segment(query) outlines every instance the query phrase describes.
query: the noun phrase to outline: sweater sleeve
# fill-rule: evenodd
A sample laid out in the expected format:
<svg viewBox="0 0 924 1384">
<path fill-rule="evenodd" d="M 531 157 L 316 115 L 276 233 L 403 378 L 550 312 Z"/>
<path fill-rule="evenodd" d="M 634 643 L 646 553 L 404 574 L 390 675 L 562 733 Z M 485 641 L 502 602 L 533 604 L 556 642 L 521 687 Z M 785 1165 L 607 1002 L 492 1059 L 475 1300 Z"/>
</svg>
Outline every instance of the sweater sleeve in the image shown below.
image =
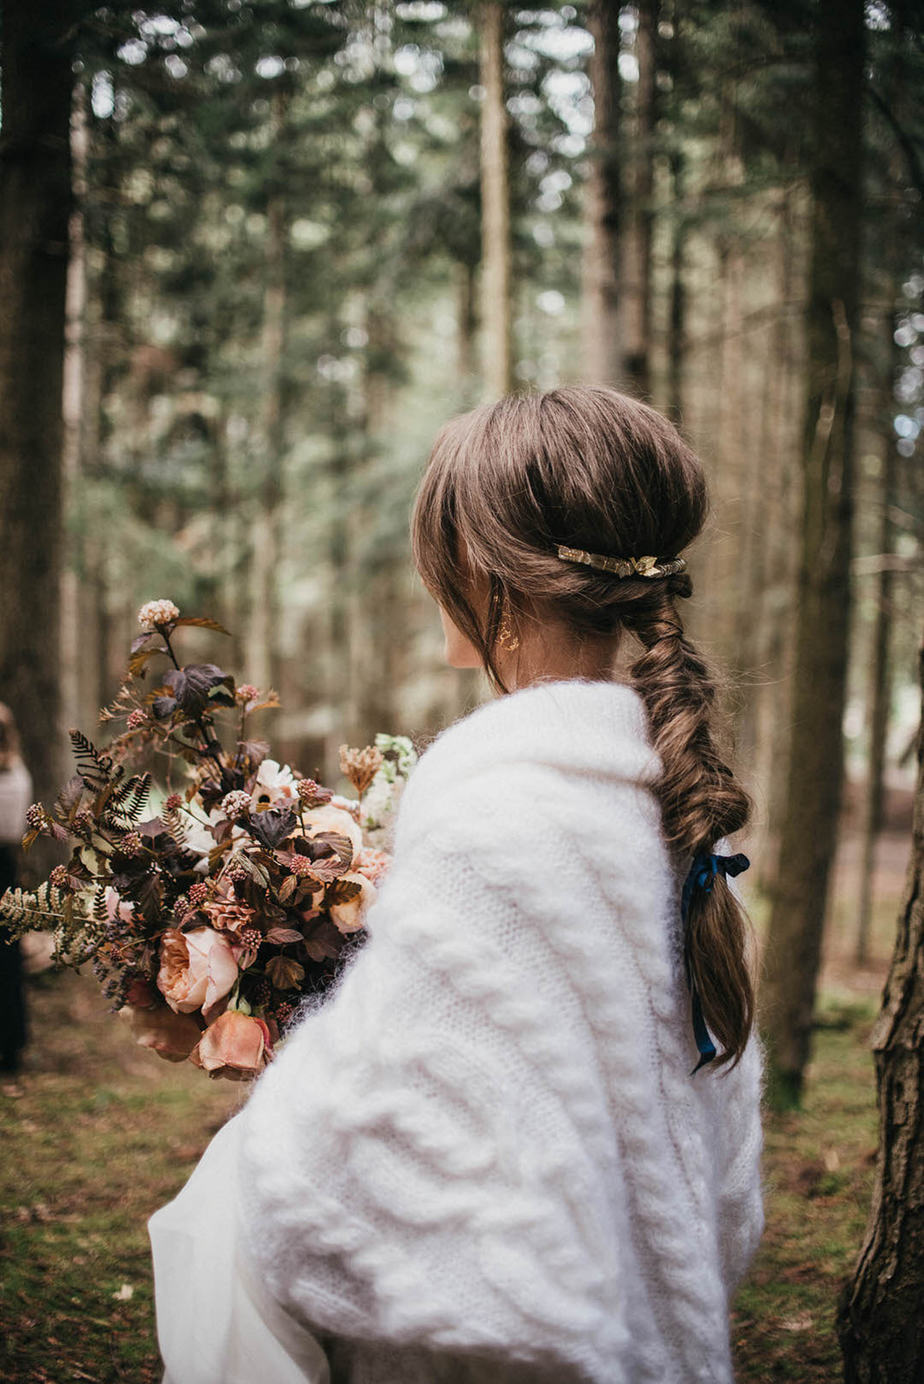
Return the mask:
<svg viewBox="0 0 924 1384">
<path fill-rule="evenodd" d="M 469 1353 L 505 1365 L 535 1362 L 568 1378 L 590 1349 L 607 1352 L 627 1329 L 607 1290 L 622 1237 L 596 1193 L 601 1171 L 577 1108 L 587 1097 L 586 1061 L 580 1052 L 558 1052 L 541 991 L 553 966 L 529 933 L 528 920 L 498 906 L 487 881 L 465 856 L 471 832 L 452 850 L 440 832 L 405 843 L 369 916 L 370 938 L 327 1004 L 301 1022 L 258 1084 L 245 1110 L 241 1170 L 241 1203 L 245 1237 L 264 1282 L 284 1307 L 311 1327 L 354 1339 Z M 481 813 L 489 831 L 501 830 L 501 813 Z"/>
</svg>

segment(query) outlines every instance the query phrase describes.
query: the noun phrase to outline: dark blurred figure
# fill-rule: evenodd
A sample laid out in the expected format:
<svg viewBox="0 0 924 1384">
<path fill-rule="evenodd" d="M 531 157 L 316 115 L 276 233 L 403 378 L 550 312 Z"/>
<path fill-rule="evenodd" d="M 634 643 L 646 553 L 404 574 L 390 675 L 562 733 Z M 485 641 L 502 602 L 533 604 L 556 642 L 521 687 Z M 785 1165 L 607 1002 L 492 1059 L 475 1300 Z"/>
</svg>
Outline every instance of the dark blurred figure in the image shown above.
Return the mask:
<svg viewBox="0 0 924 1384">
<path fill-rule="evenodd" d="M 18 734 L 12 713 L 5 704 L 0 703 L 0 893 L 17 883 L 18 852 L 25 827 L 25 813 L 32 799 L 33 786 L 31 776 L 20 755 Z M 0 1071 L 9 1074 L 18 1071 L 27 1036 L 26 1010 L 20 941 L 10 942 L 8 929 L 0 923 Z"/>
</svg>

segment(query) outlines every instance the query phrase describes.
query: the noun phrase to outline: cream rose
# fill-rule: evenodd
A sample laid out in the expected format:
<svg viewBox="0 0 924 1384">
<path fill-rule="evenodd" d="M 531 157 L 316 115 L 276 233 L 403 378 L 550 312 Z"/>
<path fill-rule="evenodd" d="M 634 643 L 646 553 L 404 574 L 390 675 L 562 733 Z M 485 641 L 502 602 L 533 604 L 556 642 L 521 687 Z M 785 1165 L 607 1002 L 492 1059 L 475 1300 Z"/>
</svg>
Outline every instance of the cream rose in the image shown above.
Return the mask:
<svg viewBox="0 0 924 1384">
<path fill-rule="evenodd" d="M 340 932 L 345 934 L 361 929 L 364 925 L 365 913 L 377 894 L 376 888 L 365 875 L 351 872 L 339 877 L 333 888 L 334 893 L 339 885 L 348 883 L 358 885 L 359 889 L 355 896 L 342 903 L 330 903 L 329 910 L 331 919 Z"/>
<path fill-rule="evenodd" d="M 228 939 L 206 925 L 184 933 L 176 929 L 169 929 L 162 937 L 157 985 L 170 1007 L 176 1012 L 188 1013 L 200 1009 L 207 1020 L 233 987 L 238 976 L 238 966 Z"/>
<path fill-rule="evenodd" d="M 272 1047 L 268 1028 L 264 1021 L 235 1010 L 226 1010 L 201 1034 L 198 1044 L 190 1055 L 190 1060 L 213 1076 L 223 1076 L 237 1081 L 255 1076 L 265 1067 L 272 1056 Z"/>
</svg>

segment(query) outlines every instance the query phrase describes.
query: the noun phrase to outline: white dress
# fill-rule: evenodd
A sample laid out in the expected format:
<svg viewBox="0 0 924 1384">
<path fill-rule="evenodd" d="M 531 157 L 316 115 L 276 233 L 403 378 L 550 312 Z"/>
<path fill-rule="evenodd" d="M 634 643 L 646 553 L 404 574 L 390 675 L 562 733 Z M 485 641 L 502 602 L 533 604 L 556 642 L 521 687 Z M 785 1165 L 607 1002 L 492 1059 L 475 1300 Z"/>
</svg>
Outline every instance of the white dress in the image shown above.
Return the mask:
<svg viewBox="0 0 924 1384">
<path fill-rule="evenodd" d="M 736 1067 L 691 1073 L 698 1056 L 683 968 L 679 893 L 690 862 L 665 847 L 655 787 L 663 769 L 650 741 L 645 703 L 631 686 L 575 681 L 532 686 L 481 707 L 438 737 L 411 776 L 398 813 L 393 864 L 367 919 L 370 937 L 327 1002 L 297 1025 L 237 1116 L 213 1141 L 181 1196 L 151 1219 L 159 1337 L 170 1384 L 286 1384 L 343 1379 L 352 1384 L 481 1384 L 545 1379 L 593 1384 L 732 1384 L 728 1304 L 761 1236 L 761 1048 L 755 1033 Z"/>
<path fill-rule="evenodd" d="M 330 1384 L 326 1357 L 315 1337 L 262 1290 L 240 1247 L 236 1186 L 241 1111 L 214 1136 L 187 1183 L 175 1199 L 153 1214 L 148 1223 L 154 1263 L 158 1340 L 165 1367 L 164 1384 L 308 1384 Z"/>
</svg>

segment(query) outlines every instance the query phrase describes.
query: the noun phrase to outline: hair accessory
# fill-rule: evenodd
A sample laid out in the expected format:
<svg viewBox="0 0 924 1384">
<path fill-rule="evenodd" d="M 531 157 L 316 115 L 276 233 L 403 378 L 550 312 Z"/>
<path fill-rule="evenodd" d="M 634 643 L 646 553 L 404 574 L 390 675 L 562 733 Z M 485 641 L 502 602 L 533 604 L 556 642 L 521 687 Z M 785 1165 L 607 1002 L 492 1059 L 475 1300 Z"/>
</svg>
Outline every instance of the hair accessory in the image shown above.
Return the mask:
<svg viewBox="0 0 924 1384">
<path fill-rule="evenodd" d="M 745 854 L 719 855 L 699 851 L 695 856 L 683 886 L 681 898 L 681 915 L 685 935 L 688 924 L 689 909 L 695 890 L 711 892 L 715 876 L 720 873 L 725 877 L 738 875 L 749 867 L 750 861 Z M 716 1049 L 706 1026 L 699 994 L 686 959 L 686 978 L 692 1001 L 692 1022 L 700 1058 L 690 1075 L 694 1075 L 700 1068 L 715 1057 Z"/>
<path fill-rule="evenodd" d="M 579 563 L 623 577 L 639 576 L 648 577 L 659 577 L 671 575 L 685 570 L 686 563 L 683 557 L 661 558 L 651 555 L 638 557 L 622 558 L 594 554 L 564 546 L 557 546 L 557 555 L 561 560 Z"/>
</svg>

